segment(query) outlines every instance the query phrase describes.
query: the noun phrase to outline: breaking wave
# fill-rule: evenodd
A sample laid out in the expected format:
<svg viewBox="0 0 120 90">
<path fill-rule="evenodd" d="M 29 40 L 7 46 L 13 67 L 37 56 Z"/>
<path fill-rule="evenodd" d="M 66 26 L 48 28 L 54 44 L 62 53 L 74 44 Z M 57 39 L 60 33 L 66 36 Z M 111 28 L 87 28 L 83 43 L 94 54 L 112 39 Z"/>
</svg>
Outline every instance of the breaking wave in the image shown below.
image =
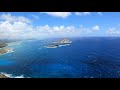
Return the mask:
<svg viewBox="0 0 120 90">
<path fill-rule="evenodd" d="M 63 45 L 59 45 L 59 47 L 71 45 L 69 44 L 65 44 Z"/>
<path fill-rule="evenodd" d="M 9 78 L 27 78 L 23 76 L 25 75 L 15 76 L 11 75 L 13 74 L 9 74 L 2 72 L 0 74 L 2 74 Z M 28 78 L 30 77 L 26 77 Z"/>
</svg>

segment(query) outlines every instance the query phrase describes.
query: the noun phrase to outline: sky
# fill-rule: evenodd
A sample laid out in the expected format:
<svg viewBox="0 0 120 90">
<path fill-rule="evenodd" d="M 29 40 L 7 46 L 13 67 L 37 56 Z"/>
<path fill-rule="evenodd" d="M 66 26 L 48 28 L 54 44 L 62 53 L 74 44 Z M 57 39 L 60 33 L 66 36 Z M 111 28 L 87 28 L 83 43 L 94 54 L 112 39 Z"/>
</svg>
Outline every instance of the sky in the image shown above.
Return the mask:
<svg viewBox="0 0 120 90">
<path fill-rule="evenodd" d="M 0 38 L 18 39 L 23 38 L 21 39 L 39 38 L 39 39 L 53 37 L 92 37 L 96 36 L 101 37 L 111 37 L 109 36 L 115 37 L 119 37 L 120 35 L 120 12 L 0 12 Z"/>
</svg>

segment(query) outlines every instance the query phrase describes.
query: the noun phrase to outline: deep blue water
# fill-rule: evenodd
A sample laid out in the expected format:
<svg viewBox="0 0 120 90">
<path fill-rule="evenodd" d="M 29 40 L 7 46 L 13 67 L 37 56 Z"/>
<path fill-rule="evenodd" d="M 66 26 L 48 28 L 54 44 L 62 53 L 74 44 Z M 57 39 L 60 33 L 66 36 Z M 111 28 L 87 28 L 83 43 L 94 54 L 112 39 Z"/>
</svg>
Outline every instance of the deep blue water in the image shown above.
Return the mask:
<svg viewBox="0 0 120 90">
<path fill-rule="evenodd" d="M 70 45 L 56 48 L 45 48 L 44 45 L 48 45 L 51 41 L 56 41 L 57 39 L 34 40 L 28 41 L 23 41 L 20 43 L 15 43 L 14 45 L 8 46 L 13 48 L 14 52 L 2 55 L 0 55 L 0 72 L 4 72 L 16 76 L 24 75 L 25 77 L 40 78 L 120 78 L 120 38 L 104 37 L 84 37 L 80 38 L 71 38 L 69 39 L 73 41 Z"/>
</svg>

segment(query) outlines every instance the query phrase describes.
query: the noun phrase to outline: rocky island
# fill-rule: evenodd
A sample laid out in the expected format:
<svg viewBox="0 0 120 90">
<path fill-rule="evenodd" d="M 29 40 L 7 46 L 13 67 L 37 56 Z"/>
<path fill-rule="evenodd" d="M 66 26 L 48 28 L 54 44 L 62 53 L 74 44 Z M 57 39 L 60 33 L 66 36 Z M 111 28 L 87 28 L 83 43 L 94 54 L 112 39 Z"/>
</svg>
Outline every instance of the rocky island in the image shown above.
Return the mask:
<svg viewBox="0 0 120 90">
<path fill-rule="evenodd" d="M 69 41 L 71 40 L 65 38 L 65 39 L 60 40 L 55 42 L 51 42 L 53 43 L 44 47 L 49 48 L 56 48 L 60 46 L 61 45 L 67 45 L 71 43 L 73 41 Z"/>
<path fill-rule="evenodd" d="M 71 44 L 69 43 L 73 42 L 68 39 L 64 39 L 60 40 L 56 42 L 53 43 L 62 44 Z"/>
</svg>

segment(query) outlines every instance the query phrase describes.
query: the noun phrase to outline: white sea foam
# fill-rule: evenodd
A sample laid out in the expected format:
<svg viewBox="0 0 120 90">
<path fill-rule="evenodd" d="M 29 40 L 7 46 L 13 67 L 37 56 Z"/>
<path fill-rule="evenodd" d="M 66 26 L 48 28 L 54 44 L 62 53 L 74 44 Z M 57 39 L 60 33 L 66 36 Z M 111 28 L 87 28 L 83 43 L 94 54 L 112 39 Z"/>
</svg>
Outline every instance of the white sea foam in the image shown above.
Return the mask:
<svg viewBox="0 0 120 90">
<path fill-rule="evenodd" d="M 56 47 L 45 47 L 48 48 L 58 48 Z"/>
<path fill-rule="evenodd" d="M 8 53 L 14 52 L 12 48 L 11 48 L 7 50 L 7 54 Z"/>
<path fill-rule="evenodd" d="M 53 47 L 43 46 L 46 48 L 56 48 L 58 47 Z"/>
<path fill-rule="evenodd" d="M 2 74 L 9 78 L 27 78 L 23 76 L 25 75 L 15 76 L 11 75 L 13 74 L 9 74 L 2 72 L 0 74 Z M 30 77 L 26 77 L 28 78 Z"/>
<path fill-rule="evenodd" d="M 59 45 L 59 47 L 64 46 L 70 45 L 71 44 L 67 44 L 63 45 Z"/>
</svg>

